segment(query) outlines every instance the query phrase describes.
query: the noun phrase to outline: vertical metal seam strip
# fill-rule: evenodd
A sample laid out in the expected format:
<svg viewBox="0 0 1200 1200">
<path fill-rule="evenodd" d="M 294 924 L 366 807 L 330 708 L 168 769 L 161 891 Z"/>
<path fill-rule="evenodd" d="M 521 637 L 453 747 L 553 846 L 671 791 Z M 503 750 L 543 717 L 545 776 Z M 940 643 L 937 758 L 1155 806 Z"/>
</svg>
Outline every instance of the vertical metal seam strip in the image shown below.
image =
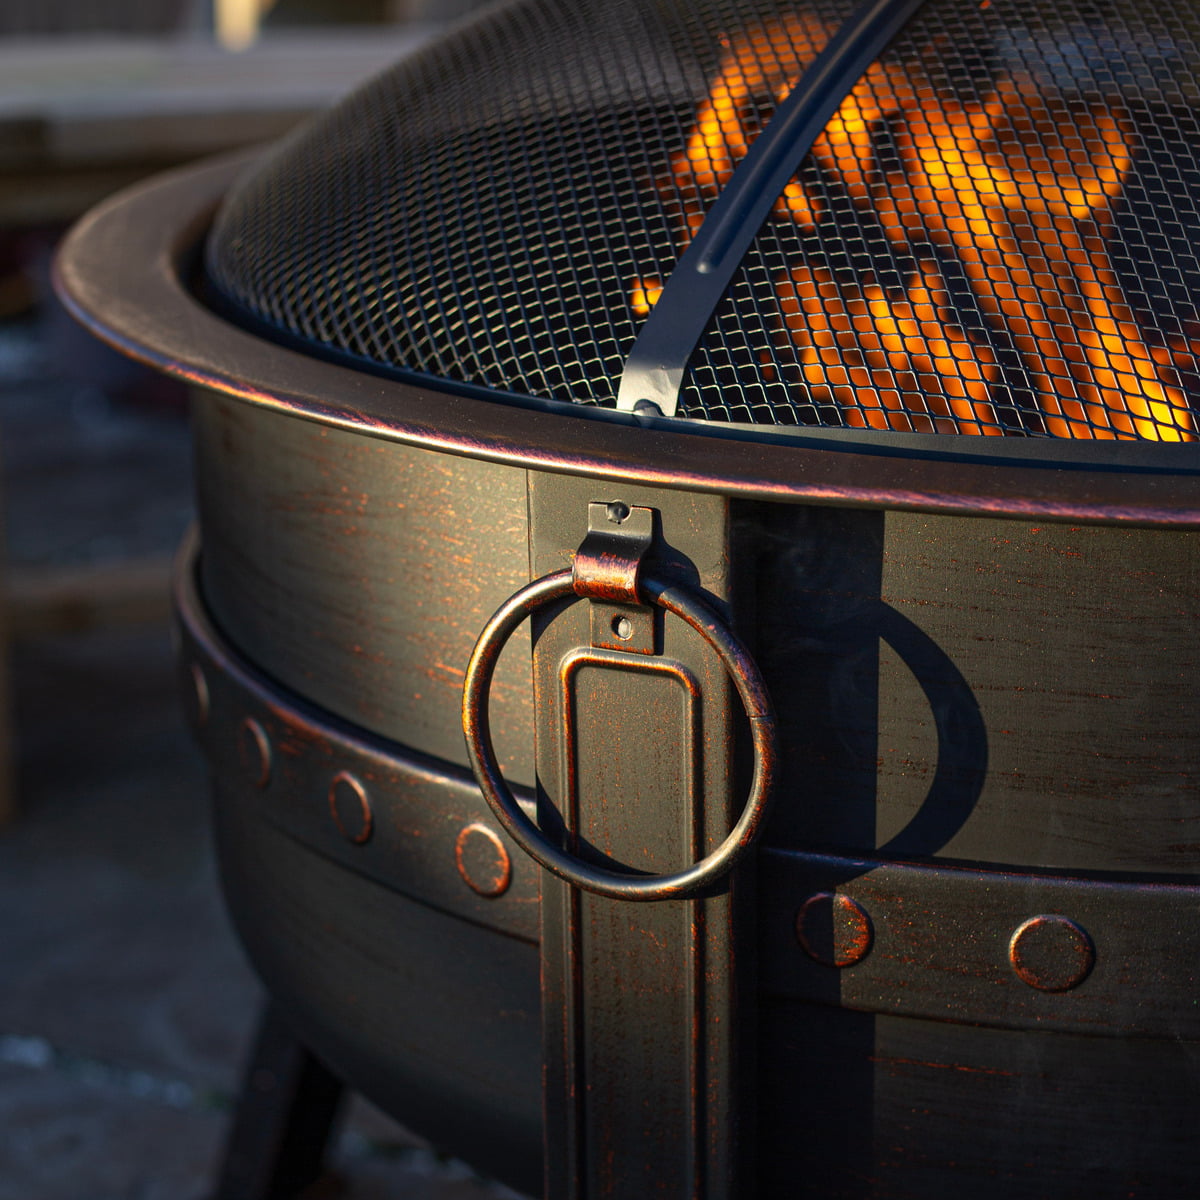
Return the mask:
<svg viewBox="0 0 1200 1200">
<path fill-rule="evenodd" d="M 749 148 L 666 281 L 664 289 L 645 322 L 624 365 L 617 398 L 617 409 L 633 412 L 648 401 L 664 416 L 674 416 L 690 359 L 733 276 L 775 202 L 825 126 L 867 68 L 923 4 L 925 0 L 867 0 L 840 27 L 806 71 Z"/>
</svg>

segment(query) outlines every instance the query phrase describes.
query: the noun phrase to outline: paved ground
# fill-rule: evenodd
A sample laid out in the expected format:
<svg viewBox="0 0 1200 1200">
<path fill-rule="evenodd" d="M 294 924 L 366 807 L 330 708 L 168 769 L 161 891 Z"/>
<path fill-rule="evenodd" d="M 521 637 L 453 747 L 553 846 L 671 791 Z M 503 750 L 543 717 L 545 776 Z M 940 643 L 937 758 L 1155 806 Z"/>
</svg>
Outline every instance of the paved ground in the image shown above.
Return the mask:
<svg viewBox="0 0 1200 1200">
<path fill-rule="evenodd" d="M 14 647 L 11 677 L 16 702 L 20 820 L 0 835 L 0 1200 L 201 1200 L 211 1184 L 260 993 L 222 914 L 210 853 L 203 772 L 175 703 L 168 631 L 153 626 L 31 638 Z M 148 384 L 90 350 L 53 316 L 0 324 L 0 425 L 8 522 L 9 569 L 106 562 L 164 552 L 174 545 L 191 515 L 186 422 L 161 391 L 146 405 Z M 322 1195 L 358 1200 L 470 1200 L 513 1195 L 438 1157 L 382 1115 L 356 1101 L 345 1124 Z"/>
</svg>

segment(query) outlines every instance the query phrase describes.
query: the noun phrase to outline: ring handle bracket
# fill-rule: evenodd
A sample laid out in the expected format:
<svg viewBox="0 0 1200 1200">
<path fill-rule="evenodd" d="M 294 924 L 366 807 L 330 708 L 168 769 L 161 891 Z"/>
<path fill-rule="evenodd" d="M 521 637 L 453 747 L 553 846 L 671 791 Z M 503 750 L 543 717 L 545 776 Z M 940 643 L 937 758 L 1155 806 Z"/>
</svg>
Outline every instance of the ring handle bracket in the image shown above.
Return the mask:
<svg viewBox="0 0 1200 1200">
<path fill-rule="evenodd" d="M 516 592 L 492 617 L 480 635 L 467 667 L 463 698 L 463 727 L 472 768 L 487 803 L 514 841 L 545 868 L 575 887 L 610 898 L 638 901 L 690 898 L 706 893 L 728 873 L 751 847 L 761 830 L 771 796 L 777 756 L 774 715 L 766 687 L 754 660 L 719 615 L 688 589 L 643 570 L 643 561 L 653 541 L 655 510 L 631 508 L 622 504 L 589 504 L 589 532 L 576 554 L 574 568 L 548 574 Z M 653 605 L 684 620 L 716 652 L 736 688 L 748 718 L 754 761 L 748 799 L 736 824 L 717 848 L 690 866 L 668 874 L 646 875 L 619 872 L 588 863 L 555 844 L 520 808 L 502 776 L 492 747 L 488 714 L 488 697 L 495 666 L 509 637 L 526 618 L 543 606 L 573 595 L 598 601 L 600 605 Z"/>
<path fill-rule="evenodd" d="M 631 507 L 619 501 L 610 503 L 591 502 L 588 506 L 588 533 L 575 555 L 572 570 L 573 589 L 580 597 L 617 604 L 643 604 L 638 585 L 644 557 L 652 545 L 654 534 L 654 510 L 646 507 Z"/>
</svg>

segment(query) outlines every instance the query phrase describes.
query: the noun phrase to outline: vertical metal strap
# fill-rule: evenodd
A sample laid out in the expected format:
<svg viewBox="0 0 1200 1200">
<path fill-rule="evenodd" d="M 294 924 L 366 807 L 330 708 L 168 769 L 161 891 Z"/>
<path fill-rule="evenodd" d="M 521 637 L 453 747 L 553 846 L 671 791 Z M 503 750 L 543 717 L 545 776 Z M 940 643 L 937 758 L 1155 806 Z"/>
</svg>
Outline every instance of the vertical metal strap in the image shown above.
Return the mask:
<svg viewBox="0 0 1200 1200">
<path fill-rule="evenodd" d="M 921 0 L 867 0 L 834 34 L 756 138 L 705 217 L 696 234 L 668 278 L 624 365 L 616 407 L 631 412 L 653 406 L 661 415 L 674 416 L 690 359 L 736 270 L 774 204 L 828 122 L 870 64 L 925 2 Z"/>
<path fill-rule="evenodd" d="M 542 983 L 547 1161 L 544 1200 L 734 1200 L 739 1191 L 739 1125 L 747 1083 L 739 1053 L 739 969 L 731 894 L 636 903 L 579 890 L 546 873 L 542 886 Z M 603 589 L 558 611 L 534 614 L 539 823 L 544 831 L 560 821 L 562 843 L 572 854 L 615 869 L 663 872 L 710 851 L 726 834 L 743 792 L 732 780 L 731 711 L 739 709 L 719 660 L 685 623 Z M 673 552 L 708 566 L 699 587 L 723 595 L 726 523 L 724 499 L 628 488 L 608 497 L 587 479 L 531 475 L 532 570 L 562 569 L 582 540 L 585 513 L 601 499 L 655 508 Z M 589 561 L 604 557 L 604 543 L 592 536 Z"/>
</svg>

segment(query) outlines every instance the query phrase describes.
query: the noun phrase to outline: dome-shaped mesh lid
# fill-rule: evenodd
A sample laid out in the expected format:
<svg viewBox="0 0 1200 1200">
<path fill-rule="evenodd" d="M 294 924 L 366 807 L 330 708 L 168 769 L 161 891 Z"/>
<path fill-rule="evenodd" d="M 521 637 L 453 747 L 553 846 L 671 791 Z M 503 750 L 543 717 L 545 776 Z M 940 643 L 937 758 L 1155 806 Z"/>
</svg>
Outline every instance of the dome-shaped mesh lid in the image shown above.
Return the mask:
<svg viewBox="0 0 1200 1200">
<path fill-rule="evenodd" d="M 698 341 L 679 393 L 678 416 L 710 420 L 954 433 L 1194 440 L 1200 387 L 1200 8 L 1191 0 L 970 0 L 929 0 L 873 64 L 843 88 L 844 100 L 770 211 Z M 577 404 L 614 406 L 626 358 L 669 276 L 751 144 L 855 6 L 835 0 L 801 4 L 707 0 L 519 0 L 493 10 L 377 78 L 283 143 L 227 196 L 207 244 L 207 279 L 225 305 L 295 343 L 400 375 Z"/>
</svg>

